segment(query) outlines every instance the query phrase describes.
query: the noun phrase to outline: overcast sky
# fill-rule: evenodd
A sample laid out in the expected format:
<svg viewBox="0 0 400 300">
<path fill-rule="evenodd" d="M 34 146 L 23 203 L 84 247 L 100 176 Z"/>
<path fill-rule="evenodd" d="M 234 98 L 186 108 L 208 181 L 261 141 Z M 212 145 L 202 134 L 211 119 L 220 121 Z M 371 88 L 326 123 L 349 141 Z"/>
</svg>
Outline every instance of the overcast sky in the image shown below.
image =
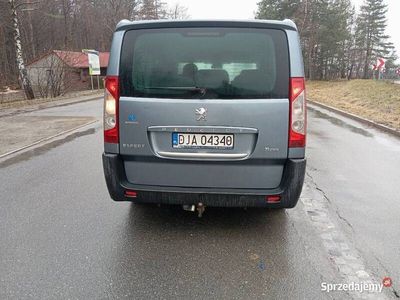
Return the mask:
<svg viewBox="0 0 400 300">
<path fill-rule="evenodd" d="M 188 8 L 188 13 L 192 19 L 249 19 L 254 18 L 254 12 L 256 11 L 259 0 L 167 0 L 166 2 L 171 5 L 178 3 Z M 384 0 L 388 5 L 388 15 L 387 13 L 388 23 L 387 34 L 391 36 L 391 40 L 395 45 L 398 55 L 400 55 L 400 0 Z M 357 8 L 362 4 L 363 0 L 352 0 Z"/>
</svg>

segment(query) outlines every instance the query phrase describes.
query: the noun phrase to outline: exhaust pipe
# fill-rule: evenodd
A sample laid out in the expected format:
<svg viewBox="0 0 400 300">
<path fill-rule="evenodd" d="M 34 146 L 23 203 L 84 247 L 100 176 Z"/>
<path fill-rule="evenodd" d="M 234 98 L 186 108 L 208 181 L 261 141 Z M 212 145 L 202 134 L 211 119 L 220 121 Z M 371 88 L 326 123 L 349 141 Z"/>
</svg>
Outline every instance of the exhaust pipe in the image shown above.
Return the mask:
<svg viewBox="0 0 400 300">
<path fill-rule="evenodd" d="M 203 203 L 200 202 L 196 205 L 182 205 L 183 210 L 187 211 L 194 212 L 197 210 L 198 214 L 198 217 L 201 218 L 205 210 L 205 207 Z"/>
<path fill-rule="evenodd" d="M 182 206 L 183 210 L 193 212 L 195 211 L 195 205 L 184 205 Z"/>
</svg>

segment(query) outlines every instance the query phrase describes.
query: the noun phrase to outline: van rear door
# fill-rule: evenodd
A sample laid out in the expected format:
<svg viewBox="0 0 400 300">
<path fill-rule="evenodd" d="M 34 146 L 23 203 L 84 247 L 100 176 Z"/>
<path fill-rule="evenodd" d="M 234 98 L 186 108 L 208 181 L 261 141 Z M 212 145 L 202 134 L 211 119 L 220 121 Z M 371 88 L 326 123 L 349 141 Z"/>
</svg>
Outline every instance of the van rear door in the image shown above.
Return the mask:
<svg viewBox="0 0 400 300">
<path fill-rule="evenodd" d="M 125 33 L 121 52 L 120 67 L 119 131 L 120 153 L 123 157 L 127 180 L 134 184 L 171 187 L 229 189 L 270 189 L 278 187 L 288 155 L 289 94 L 289 58 L 287 37 L 283 29 L 203 27 L 199 28 L 168 28 L 129 30 Z"/>
</svg>

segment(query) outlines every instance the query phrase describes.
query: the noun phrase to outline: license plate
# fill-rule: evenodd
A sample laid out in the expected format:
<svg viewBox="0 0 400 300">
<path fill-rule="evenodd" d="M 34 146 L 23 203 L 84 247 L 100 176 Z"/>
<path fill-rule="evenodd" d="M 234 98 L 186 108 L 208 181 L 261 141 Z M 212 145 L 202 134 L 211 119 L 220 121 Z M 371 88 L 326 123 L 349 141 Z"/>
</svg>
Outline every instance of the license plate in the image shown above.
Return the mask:
<svg viewBox="0 0 400 300">
<path fill-rule="evenodd" d="M 199 134 L 177 133 L 172 133 L 172 142 L 173 148 L 194 148 L 198 149 L 203 148 L 231 149 L 233 148 L 234 144 L 234 134 Z"/>
</svg>

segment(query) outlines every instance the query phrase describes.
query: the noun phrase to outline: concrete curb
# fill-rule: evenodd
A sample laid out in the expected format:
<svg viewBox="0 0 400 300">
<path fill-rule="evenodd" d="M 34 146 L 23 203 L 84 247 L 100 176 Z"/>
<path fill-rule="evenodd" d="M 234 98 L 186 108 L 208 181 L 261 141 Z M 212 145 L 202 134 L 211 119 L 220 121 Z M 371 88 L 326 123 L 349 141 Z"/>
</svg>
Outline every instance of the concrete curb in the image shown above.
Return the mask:
<svg viewBox="0 0 400 300">
<path fill-rule="evenodd" d="M 68 99 L 64 99 L 67 101 L 59 100 L 61 101 L 55 101 L 45 102 L 37 104 L 32 105 L 32 107 L 27 106 L 26 108 L 21 107 L 20 109 L 16 108 L 12 108 L 4 109 L 6 112 L 2 114 L 0 112 L 0 118 L 12 116 L 20 114 L 32 112 L 45 109 L 56 107 L 66 106 L 81 103 L 97 100 L 102 98 L 102 96 L 100 95 L 93 96 L 95 95 L 92 96 L 83 97 L 81 99 L 77 100 L 68 101 Z"/>
<path fill-rule="evenodd" d="M 385 132 L 389 133 L 398 137 L 400 137 L 400 131 L 399 131 L 395 129 L 379 123 L 373 121 L 359 116 L 339 109 L 333 107 L 319 102 L 307 99 L 307 101 L 309 104 L 317 106 L 330 111 L 338 114 L 352 119 L 358 121 L 362 123 L 378 129 Z"/>
<path fill-rule="evenodd" d="M 0 154 L 0 159 L 4 158 L 10 155 L 15 154 L 22 151 L 35 146 L 42 143 L 47 142 L 53 139 L 72 132 L 80 129 L 86 126 L 99 122 L 99 120 L 95 120 L 91 121 L 73 128 L 66 130 L 63 131 L 49 137 L 43 138 L 32 143 L 16 149 L 10 151 L 2 154 Z"/>
</svg>

